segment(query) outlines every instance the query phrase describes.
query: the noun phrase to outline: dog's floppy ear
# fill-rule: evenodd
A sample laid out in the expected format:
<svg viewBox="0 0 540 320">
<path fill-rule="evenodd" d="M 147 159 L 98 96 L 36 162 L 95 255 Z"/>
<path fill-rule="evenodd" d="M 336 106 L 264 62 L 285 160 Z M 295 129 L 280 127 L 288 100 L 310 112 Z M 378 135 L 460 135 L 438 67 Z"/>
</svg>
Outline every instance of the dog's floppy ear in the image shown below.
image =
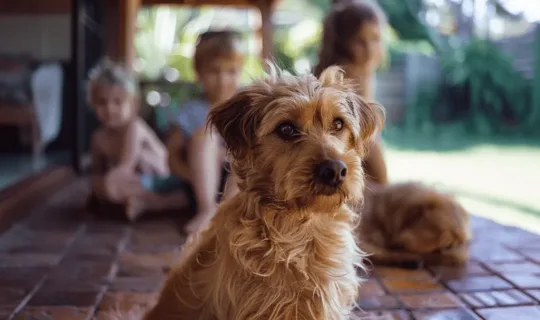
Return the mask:
<svg viewBox="0 0 540 320">
<path fill-rule="evenodd" d="M 356 93 L 352 93 L 353 97 L 352 100 L 355 101 L 356 99 L 356 104 L 359 111 L 360 124 L 361 136 L 363 140 L 373 140 L 377 135 L 381 133 L 384 126 L 385 120 L 385 111 L 382 105 L 372 102 L 366 101 Z"/>
<path fill-rule="evenodd" d="M 320 77 L 319 75 L 319 80 L 323 86 L 342 85 L 345 83 L 345 75 L 343 69 L 342 69 L 338 66 L 330 66 L 321 72 Z"/>
<path fill-rule="evenodd" d="M 349 90 L 347 97 L 347 101 L 359 124 L 359 135 L 357 143 L 358 147 L 365 152 L 375 142 L 376 138 L 383 129 L 385 120 L 385 115 L 384 108 L 380 105 L 376 103 L 367 101 L 364 99 L 353 90 Z"/>
<path fill-rule="evenodd" d="M 347 95 L 347 100 L 353 114 L 359 119 L 360 131 L 360 143 L 371 142 L 381 132 L 384 126 L 385 118 L 384 108 L 380 105 L 376 103 L 367 101 L 362 97 L 358 93 L 353 82 L 346 79 L 343 70 L 337 66 L 330 66 L 321 73 L 319 80 L 323 86 L 338 87 L 346 91 Z"/>
<path fill-rule="evenodd" d="M 252 107 L 252 100 L 249 94 L 248 90 L 241 90 L 228 100 L 223 103 L 212 108 L 209 113 L 207 122 L 207 126 L 214 126 L 223 138 L 232 156 L 236 158 L 243 158 L 247 152 L 256 142 L 256 130 L 258 122 L 258 118 Z"/>
</svg>

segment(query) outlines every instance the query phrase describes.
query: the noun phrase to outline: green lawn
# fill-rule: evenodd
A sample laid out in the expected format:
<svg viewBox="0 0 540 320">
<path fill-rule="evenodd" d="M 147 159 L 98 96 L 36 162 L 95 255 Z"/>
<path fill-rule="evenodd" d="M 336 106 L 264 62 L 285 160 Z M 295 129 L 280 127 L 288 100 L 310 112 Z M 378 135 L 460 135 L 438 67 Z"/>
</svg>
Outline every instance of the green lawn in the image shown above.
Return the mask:
<svg viewBox="0 0 540 320">
<path fill-rule="evenodd" d="M 395 132 L 385 133 L 385 143 L 390 179 L 394 181 L 418 180 L 455 193 L 469 211 L 475 214 L 488 217 L 503 223 L 515 225 L 540 232 L 540 191 L 538 187 L 540 180 L 540 146 L 530 141 L 525 143 L 523 139 L 499 141 L 484 141 L 480 139 L 424 136 L 406 136 Z"/>
</svg>

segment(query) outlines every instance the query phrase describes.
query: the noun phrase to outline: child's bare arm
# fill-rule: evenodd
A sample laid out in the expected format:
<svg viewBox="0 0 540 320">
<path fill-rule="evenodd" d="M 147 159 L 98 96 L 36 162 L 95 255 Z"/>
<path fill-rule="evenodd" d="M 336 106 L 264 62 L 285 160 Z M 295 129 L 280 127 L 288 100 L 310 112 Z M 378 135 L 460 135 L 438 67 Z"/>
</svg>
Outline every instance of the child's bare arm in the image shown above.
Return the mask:
<svg viewBox="0 0 540 320">
<path fill-rule="evenodd" d="M 370 149 L 364 163 L 365 167 L 366 176 L 369 181 L 381 184 L 388 184 L 388 177 L 386 164 L 382 148 L 382 145 L 380 141 L 376 141 L 374 145 Z"/>
<path fill-rule="evenodd" d="M 145 141 L 146 140 L 149 144 L 151 149 L 159 156 L 165 158 L 167 155 L 167 149 L 164 144 L 158 137 L 154 131 L 150 127 L 147 123 L 141 120 L 140 120 L 144 134 Z"/>
<path fill-rule="evenodd" d="M 107 137 L 101 130 L 93 134 L 91 144 L 91 155 L 92 159 L 91 168 L 91 185 L 92 191 L 97 197 L 107 201 L 118 203 L 125 201 L 126 195 L 139 193 L 141 188 L 139 178 L 134 175 L 127 174 L 121 166 L 109 171 L 108 163 L 114 162 L 114 159 L 109 159 L 105 151 L 105 146 Z"/>
<path fill-rule="evenodd" d="M 124 135 L 123 143 L 122 143 L 118 166 L 133 171 L 136 169 L 142 148 L 142 132 L 140 123 L 137 121 L 133 121 L 128 127 Z"/>
<path fill-rule="evenodd" d="M 153 130 L 143 120 L 139 120 L 139 126 L 141 139 L 144 146 L 141 155 L 141 161 L 145 162 L 145 163 L 150 165 L 154 174 L 163 175 L 169 175 L 170 171 L 167 163 L 168 153 L 167 149 L 161 140 L 157 136 Z"/>
<path fill-rule="evenodd" d="M 185 145 L 185 141 L 181 131 L 179 127 L 173 127 L 171 130 L 169 135 L 166 140 L 167 144 L 168 160 L 168 165 L 172 173 L 176 176 L 186 178 L 188 169 L 187 163 L 182 159 L 182 152 Z"/>
</svg>

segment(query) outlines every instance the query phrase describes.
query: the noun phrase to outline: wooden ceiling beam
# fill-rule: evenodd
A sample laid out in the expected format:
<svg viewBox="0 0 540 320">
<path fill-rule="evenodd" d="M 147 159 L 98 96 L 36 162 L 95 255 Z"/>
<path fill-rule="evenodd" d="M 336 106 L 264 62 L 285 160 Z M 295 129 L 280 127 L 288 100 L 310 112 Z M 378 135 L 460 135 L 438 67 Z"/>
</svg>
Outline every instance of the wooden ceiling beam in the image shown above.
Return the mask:
<svg viewBox="0 0 540 320">
<path fill-rule="evenodd" d="M 142 6 L 165 5 L 174 5 L 197 6 L 204 6 L 208 5 L 246 7 L 250 7 L 257 6 L 257 1 L 251 0 L 142 0 Z M 276 0 L 262 0 L 265 2 L 271 3 L 276 2 Z"/>
<path fill-rule="evenodd" d="M 0 0 L 0 15 L 32 15 L 55 14 L 67 14 L 71 12 L 71 0 Z"/>
</svg>

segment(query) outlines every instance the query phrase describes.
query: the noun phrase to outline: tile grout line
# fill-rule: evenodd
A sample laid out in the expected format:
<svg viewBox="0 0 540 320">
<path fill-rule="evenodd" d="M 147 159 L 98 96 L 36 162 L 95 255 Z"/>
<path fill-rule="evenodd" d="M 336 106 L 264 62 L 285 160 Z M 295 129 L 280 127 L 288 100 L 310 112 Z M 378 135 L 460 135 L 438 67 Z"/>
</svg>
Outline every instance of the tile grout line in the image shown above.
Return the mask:
<svg viewBox="0 0 540 320">
<path fill-rule="evenodd" d="M 33 288 L 33 289 L 28 292 L 25 297 L 17 306 L 8 319 L 8 320 L 12 320 L 18 313 L 22 311 L 22 310 L 33 297 L 35 293 L 39 290 L 48 278 L 48 274 L 42 277 L 42 278 Z"/>
<path fill-rule="evenodd" d="M 111 262 L 111 270 L 109 278 L 107 283 L 103 285 L 104 290 L 102 290 L 102 293 L 98 295 L 95 305 L 92 307 L 88 317 L 86 320 L 90 320 L 94 318 L 100 310 L 99 311 L 99 307 L 113 282 L 117 276 L 119 269 L 120 258 L 121 254 L 126 248 L 131 239 L 133 231 L 131 227 L 129 226 L 124 229 L 124 234 L 121 240 L 118 241 L 118 246 L 116 255 L 115 259 Z"/>
<path fill-rule="evenodd" d="M 70 243 L 69 243 L 61 254 L 61 259 L 59 259 L 57 263 L 51 266 L 48 266 L 48 270 L 42 278 L 26 295 L 24 299 L 20 302 L 12 313 L 8 320 L 12 319 L 27 306 L 28 302 L 34 297 L 35 293 L 41 289 L 43 285 L 49 278 L 51 273 L 62 261 L 73 244 L 83 231 L 85 228 L 85 224 L 79 226 L 78 230 L 74 232 L 74 236 Z"/>
<path fill-rule="evenodd" d="M 538 303 L 532 304 L 535 305 L 540 305 L 537 301 L 539 301 L 533 296 L 528 293 L 526 288 L 521 288 L 508 278 L 502 273 L 493 269 L 486 264 L 482 263 L 483 267 L 486 268 L 493 273 L 512 285 L 513 289 L 514 289 L 524 294 L 533 300 L 533 302 L 537 302 Z M 529 261 L 525 259 L 525 261 L 531 262 Z M 533 261 L 533 263 L 538 264 Z"/>
<path fill-rule="evenodd" d="M 523 257 L 524 261 L 530 262 L 536 264 L 536 265 L 540 265 L 540 263 L 524 254 L 519 250 L 515 248 L 508 246 L 508 244 L 504 243 L 503 242 L 503 247 L 508 250 L 514 252 L 522 257 Z M 540 248 L 537 249 L 540 251 Z"/>
<path fill-rule="evenodd" d="M 507 289 L 510 290 L 516 290 L 528 296 L 530 296 L 526 293 L 525 289 L 520 288 L 507 278 L 501 273 L 494 269 L 490 267 L 489 263 L 486 261 L 481 261 L 481 260 L 477 262 L 484 268 L 489 271 L 493 274 L 501 278 L 512 286 L 512 289 Z M 481 318 L 486 319 L 480 315 L 478 311 L 481 310 L 493 309 L 502 308 L 500 307 L 505 308 L 504 306 L 495 306 L 491 307 L 483 307 L 475 308 L 471 309 Z M 529 306 L 538 306 L 538 302 L 533 304 Z M 534 297 L 531 297 L 534 303 L 535 300 Z M 517 306 L 512 306 L 515 307 L 519 307 L 519 305 Z"/>
<path fill-rule="evenodd" d="M 443 286 L 456 297 L 457 297 L 462 304 L 462 308 L 470 310 L 472 313 L 481 319 L 484 319 L 481 315 L 477 313 L 474 307 L 469 305 L 460 295 L 461 294 L 456 291 L 452 290 L 446 283 L 448 281 L 443 281 L 442 278 L 437 275 L 431 268 L 427 268 L 428 272 L 432 274 L 442 286 Z M 485 266 L 479 261 L 474 260 L 477 263 L 482 267 L 485 268 Z M 470 276 L 469 275 L 469 274 L 465 274 L 464 277 Z M 487 269 L 487 271 L 492 271 L 488 269 Z M 470 262 L 470 257 L 469 260 Z"/>
</svg>

